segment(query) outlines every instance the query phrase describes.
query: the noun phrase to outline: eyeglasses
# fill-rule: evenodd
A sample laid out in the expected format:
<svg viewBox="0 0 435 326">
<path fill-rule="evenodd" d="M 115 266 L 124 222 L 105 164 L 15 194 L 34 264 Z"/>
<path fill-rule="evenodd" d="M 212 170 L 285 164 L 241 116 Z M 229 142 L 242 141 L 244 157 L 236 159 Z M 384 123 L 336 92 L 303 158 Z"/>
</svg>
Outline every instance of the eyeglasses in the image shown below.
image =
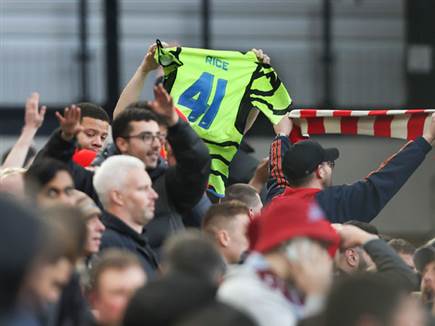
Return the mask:
<svg viewBox="0 0 435 326">
<path fill-rule="evenodd" d="M 158 133 L 154 134 L 150 132 L 143 132 L 136 135 L 123 136 L 123 138 L 129 139 L 130 138 L 137 138 L 141 140 L 146 143 L 150 143 L 154 142 L 155 139 L 158 139 L 161 143 L 165 142 L 166 138 L 166 134 L 164 134 Z"/>
</svg>

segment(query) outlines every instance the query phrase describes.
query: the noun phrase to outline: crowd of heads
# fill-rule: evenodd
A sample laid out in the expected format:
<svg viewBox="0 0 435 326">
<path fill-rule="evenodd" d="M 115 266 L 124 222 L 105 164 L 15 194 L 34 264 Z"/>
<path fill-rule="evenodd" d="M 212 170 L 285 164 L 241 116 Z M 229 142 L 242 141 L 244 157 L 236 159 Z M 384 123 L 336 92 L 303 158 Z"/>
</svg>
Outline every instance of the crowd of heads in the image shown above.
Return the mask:
<svg viewBox="0 0 435 326">
<path fill-rule="evenodd" d="M 290 146 L 278 163 L 288 190 L 312 189 L 298 197 L 290 197 L 285 192 L 266 204 L 264 193 L 252 185 L 265 187 L 265 180 L 254 173 L 252 182 L 227 185 L 224 196 L 219 199 L 206 191 L 206 182 L 195 179 L 196 175 L 209 174 L 210 159 L 203 143 L 177 114 L 171 98 L 161 86 L 155 86 L 156 101 L 132 103 L 118 110 L 112 122 L 104 109 L 92 103 L 80 103 L 56 114 L 60 125 L 40 152 L 30 148 L 27 132 L 36 132 L 45 111 L 40 110 L 34 93 L 26 104 L 26 122 L 16 146 L 5 154 L 0 172 L 0 209 L 2 220 L 0 231 L 0 324 L 21 325 L 162 325 L 186 326 L 207 325 L 265 325 L 384 326 L 429 325 L 435 312 L 435 247 L 434 240 L 417 249 L 404 239 L 386 237 L 364 218 L 353 221 L 350 215 L 344 223 L 331 224 L 329 213 L 314 196 L 305 195 L 314 189 L 321 191 L 331 186 L 333 170 L 340 153 L 335 148 L 325 149 L 317 142 L 305 140 Z M 194 228 L 186 230 L 180 217 L 187 219 L 192 213 L 200 216 Z M 188 197 L 193 187 L 202 189 L 200 196 Z M 148 71 L 141 66 L 137 73 Z"/>
</svg>

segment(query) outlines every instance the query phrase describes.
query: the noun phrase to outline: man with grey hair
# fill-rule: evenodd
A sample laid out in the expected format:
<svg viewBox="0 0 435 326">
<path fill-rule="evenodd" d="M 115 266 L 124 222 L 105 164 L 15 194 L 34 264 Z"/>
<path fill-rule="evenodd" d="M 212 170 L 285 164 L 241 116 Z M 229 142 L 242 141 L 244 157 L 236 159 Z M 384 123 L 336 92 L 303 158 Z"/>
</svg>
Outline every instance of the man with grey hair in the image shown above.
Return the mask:
<svg viewBox="0 0 435 326">
<path fill-rule="evenodd" d="M 104 208 L 103 220 L 106 227 L 102 240 L 101 246 L 101 250 L 114 247 L 126 250 L 135 253 L 139 257 L 148 276 L 151 280 L 155 276 L 158 266 L 157 260 L 154 252 L 151 248 L 149 244 L 146 236 L 143 232 L 144 226 L 154 217 L 155 203 L 158 196 L 152 187 L 151 179 L 145 169 L 144 163 L 136 157 L 125 155 L 117 155 L 107 159 L 96 172 L 93 179 L 93 185 Z"/>
</svg>

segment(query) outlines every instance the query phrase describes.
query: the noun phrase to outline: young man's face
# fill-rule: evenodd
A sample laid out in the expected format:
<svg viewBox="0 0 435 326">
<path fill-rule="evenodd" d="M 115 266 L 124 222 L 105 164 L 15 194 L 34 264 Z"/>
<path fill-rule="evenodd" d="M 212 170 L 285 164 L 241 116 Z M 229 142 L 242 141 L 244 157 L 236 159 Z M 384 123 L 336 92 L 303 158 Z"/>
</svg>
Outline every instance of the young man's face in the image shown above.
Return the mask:
<svg viewBox="0 0 435 326">
<path fill-rule="evenodd" d="M 98 152 L 101 150 L 108 135 L 109 125 L 107 121 L 92 118 L 90 117 L 83 117 L 81 123 L 83 130 L 77 134 L 77 139 L 78 145 L 80 149 L 86 149 Z"/>
<path fill-rule="evenodd" d="M 34 298 L 41 304 L 51 303 L 55 303 L 59 300 L 63 287 L 68 283 L 73 267 L 71 263 L 65 258 L 61 258 L 54 262 L 37 262 L 32 270 L 28 280 L 26 281 L 25 288 L 32 293 Z"/>
<path fill-rule="evenodd" d="M 100 324 L 105 325 L 117 325 L 121 323 L 127 304 L 129 300 L 137 289 L 143 286 L 146 281 L 146 275 L 142 268 L 138 266 L 133 266 L 122 269 L 109 268 L 103 272 L 97 281 L 97 287 L 91 295 L 92 308 L 97 312 L 97 319 Z"/>
<path fill-rule="evenodd" d="M 55 175 L 39 192 L 36 199 L 38 204 L 42 207 L 48 207 L 57 204 L 63 204 L 71 206 L 75 204 L 74 189 L 74 183 L 70 174 L 66 171 L 60 170 Z"/>
<path fill-rule="evenodd" d="M 140 159 L 146 165 L 146 169 L 152 169 L 156 167 L 159 159 L 162 142 L 161 138 L 156 135 L 163 135 L 156 121 L 130 121 L 131 132 L 127 135 L 127 138 L 118 139 L 117 145 L 122 154 L 132 155 Z"/>
</svg>

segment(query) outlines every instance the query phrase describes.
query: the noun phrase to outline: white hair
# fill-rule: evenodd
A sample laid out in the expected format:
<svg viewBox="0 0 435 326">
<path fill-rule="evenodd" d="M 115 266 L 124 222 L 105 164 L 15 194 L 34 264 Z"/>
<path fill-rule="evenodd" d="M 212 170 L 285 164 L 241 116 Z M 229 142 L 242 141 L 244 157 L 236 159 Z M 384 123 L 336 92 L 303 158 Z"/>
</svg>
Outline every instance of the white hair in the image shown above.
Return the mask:
<svg viewBox="0 0 435 326">
<path fill-rule="evenodd" d="M 130 169 L 139 168 L 145 170 L 145 164 L 137 158 L 129 155 L 117 155 L 108 157 L 96 171 L 93 178 L 93 185 L 104 207 L 109 203 L 109 193 L 113 190 L 118 190 L 122 189 L 126 179 L 127 174 L 132 170 Z"/>
</svg>

